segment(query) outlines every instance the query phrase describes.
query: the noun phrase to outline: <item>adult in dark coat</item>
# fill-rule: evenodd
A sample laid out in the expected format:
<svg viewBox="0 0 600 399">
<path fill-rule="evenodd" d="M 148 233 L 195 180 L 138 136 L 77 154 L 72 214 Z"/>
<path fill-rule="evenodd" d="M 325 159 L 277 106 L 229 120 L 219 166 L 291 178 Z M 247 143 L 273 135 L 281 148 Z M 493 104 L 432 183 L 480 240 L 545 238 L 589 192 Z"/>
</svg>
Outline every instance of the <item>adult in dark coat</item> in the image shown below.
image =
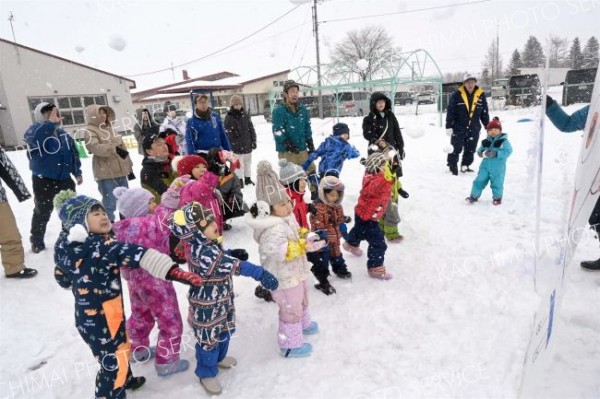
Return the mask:
<svg viewBox="0 0 600 399">
<path fill-rule="evenodd" d="M 370 145 L 382 140 L 393 146 L 397 151 L 401 159 L 404 159 L 404 143 L 398 121 L 393 112 L 391 100 L 381 92 L 376 92 L 371 95 L 370 102 L 370 113 L 364 117 L 362 126 L 364 138 L 368 141 Z"/>
<path fill-rule="evenodd" d="M 447 165 L 453 175 L 458 175 L 458 162 L 460 153 L 464 150 L 461 165 L 461 172 L 474 172 L 469 167 L 473 162 L 475 153 L 478 143 L 481 127 L 481 123 L 486 127 L 489 122 L 489 116 L 488 107 L 484 91 L 476 85 L 477 81 L 473 75 L 468 73 L 464 75 L 463 84 L 450 97 L 448 105 L 446 121 L 446 132 L 451 138 L 451 143 L 454 151 L 447 156 Z"/>
<path fill-rule="evenodd" d="M 138 116 L 138 120 L 134 127 L 134 136 L 138 144 L 138 153 L 145 156 L 143 146 L 143 141 L 145 137 L 154 134 L 158 134 L 160 126 L 153 120 L 151 114 L 148 109 L 143 108 Z"/>
<path fill-rule="evenodd" d="M 230 141 L 233 153 L 237 156 L 240 161 L 241 165 L 236 171 L 236 176 L 246 185 L 250 184 L 255 185 L 251 179 L 252 151 L 256 149 L 256 133 L 250 117 L 243 108 L 242 99 L 239 95 L 235 95 L 230 99 L 231 107 L 226 116 L 224 122 L 224 127 Z"/>
</svg>

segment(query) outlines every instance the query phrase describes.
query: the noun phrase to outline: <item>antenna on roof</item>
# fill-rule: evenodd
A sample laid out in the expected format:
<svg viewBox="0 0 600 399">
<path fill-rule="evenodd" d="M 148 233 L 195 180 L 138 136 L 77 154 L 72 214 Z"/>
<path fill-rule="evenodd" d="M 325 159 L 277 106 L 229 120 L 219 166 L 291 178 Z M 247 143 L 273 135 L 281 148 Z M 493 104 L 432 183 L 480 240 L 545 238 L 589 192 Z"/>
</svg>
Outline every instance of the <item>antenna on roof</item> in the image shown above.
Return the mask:
<svg viewBox="0 0 600 399">
<path fill-rule="evenodd" d="M 13 25 L 14 17 L 14 16 L 11 10 L 8 20 L 11 26 L 11 29 L 13 37 L 13 41 L 15 46 L 15 51 L 16 49 L 18 63 L 20 64 L 20 55 L 16 39 Z"/>
</svg>

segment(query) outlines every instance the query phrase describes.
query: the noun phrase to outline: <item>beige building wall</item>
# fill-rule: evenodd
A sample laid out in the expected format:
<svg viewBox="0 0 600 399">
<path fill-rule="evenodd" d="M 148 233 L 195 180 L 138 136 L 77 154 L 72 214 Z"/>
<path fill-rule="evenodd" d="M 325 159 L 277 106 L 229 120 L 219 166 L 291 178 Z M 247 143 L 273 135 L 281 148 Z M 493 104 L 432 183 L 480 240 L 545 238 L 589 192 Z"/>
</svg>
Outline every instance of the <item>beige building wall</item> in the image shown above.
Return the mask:
<svg viewBox="0 0 600 399">
<path fill-rule="evenodd" d="M 28 98 L 37 97 L 54 98 L 72 96 L 105 96 L 108 106 L 112 107 L 115 111 L 118 121 L 115 126 L 117 131 L 125 130 L 122 118 L 131 118 L 134 114 L 135 109 L 131 99 L 130 88 L 134 86 L 134 82 L 78 65 L 47 55 L 21 47 L 17 47 L 10 43 L 0 41 L 0 101 L 7 110 L 0 110 L 0 122 L 5 145 L 14 146 L 23 144 L 22 139 L 25 131 L 33 122 Z M 65 126 L 67 131 L 75 131 L 79 125 Z"/>
</svg>

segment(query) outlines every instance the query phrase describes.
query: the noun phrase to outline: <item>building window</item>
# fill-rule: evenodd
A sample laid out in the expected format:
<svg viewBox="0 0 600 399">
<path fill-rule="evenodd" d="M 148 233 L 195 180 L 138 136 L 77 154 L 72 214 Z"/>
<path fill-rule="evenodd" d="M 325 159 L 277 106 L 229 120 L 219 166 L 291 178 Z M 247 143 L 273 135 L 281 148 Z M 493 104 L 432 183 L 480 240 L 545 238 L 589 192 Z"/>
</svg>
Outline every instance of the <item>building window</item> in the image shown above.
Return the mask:
<svg viewBox="0 0 600 399">
<path fill-rule="evenodd" d="M 64 127 L 70 126 L 85 125 L 84 108 L 90 104 L 107 105 L 107 100 L 105 95 L 95 95 L 91 96 L 72 96 L 50 97 L 29 97 L 28 102 L 29 108 L 32 116 L 32 120 L 35 122 L 34 110 L 37 105 L 42 102 L 46 102 L 54 104 L 58 106 Z"/>
</svg>

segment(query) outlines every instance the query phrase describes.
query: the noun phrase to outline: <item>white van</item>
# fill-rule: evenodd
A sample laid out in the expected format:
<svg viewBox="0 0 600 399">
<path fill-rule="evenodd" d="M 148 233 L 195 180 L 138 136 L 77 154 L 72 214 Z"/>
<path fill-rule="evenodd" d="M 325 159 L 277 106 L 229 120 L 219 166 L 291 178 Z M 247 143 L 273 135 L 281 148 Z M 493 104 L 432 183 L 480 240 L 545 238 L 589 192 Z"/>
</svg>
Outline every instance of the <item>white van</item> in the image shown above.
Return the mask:
<svg viewBox="0 0 600 399">
<path fill-rule="evenodd" d="M 340 116 L 361 116 L 369 114 L 370 110 L 370 93 L 366 91 L 355 91 L 351 92 L 341 92 L 333 94 L 334 100 L 338 98 L 338 110 Z"/>
</svg>

